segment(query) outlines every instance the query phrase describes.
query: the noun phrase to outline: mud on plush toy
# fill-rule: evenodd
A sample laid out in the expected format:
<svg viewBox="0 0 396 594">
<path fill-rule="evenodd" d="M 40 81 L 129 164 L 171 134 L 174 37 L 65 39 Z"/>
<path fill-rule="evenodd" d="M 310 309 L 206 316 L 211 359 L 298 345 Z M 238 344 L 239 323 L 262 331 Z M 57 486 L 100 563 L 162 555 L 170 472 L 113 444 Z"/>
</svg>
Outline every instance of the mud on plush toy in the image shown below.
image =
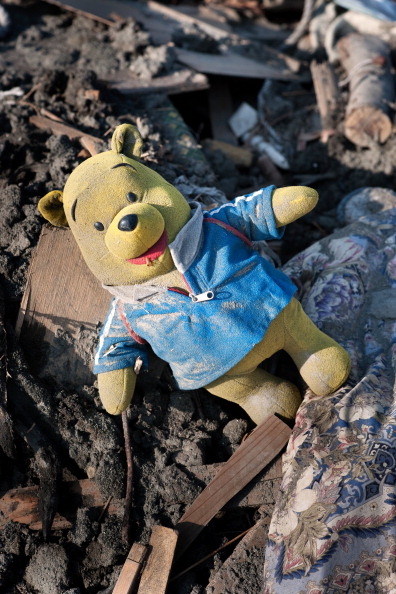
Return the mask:
<svg viewBox="0 0 396 594">
<path fill-rule="evenodd" d="M 266 188 L 236 199 L 209 212 L 203 212 L 200 203 L 189 205 L 178 190 L 140 162 L 142 140 L 135 127 L 125 124 L 115 128 L 110 150 L 87 159 L 72 172 L 63 191 L 52 191 L 39 201 L 39 210 L 46 219 L 56 226 L 69 225 L 88 265 L 94 274 L 115 297 L 101 332 L 94 368 L 98 376 L 99 393 L 105 409 L 112 414 L 122 413 L 132 400 L 138 368 L 147 366 L 147 343 L 160 358 L 169 363 L 179 387 L 186 390 L 204 387 L 213 394 L 239 404 L 257 424 L 269 414 L 277 413 L 286 418 L 293 418 L 301 401 L 300 393 L 293 384 L 271 375 L 257 366 L 281 348 L 290 354 L 308 386 L 319 396 L 334 392 L 346 380 L 350 369 L 349 356 L 343 348 L 316 328 L 293 296 L 297 287 L 281 272 L 274 268 L 252 248 L 252 241 L 282 237 L 284 226 L 310 211 L 318 200 L 316 191 L 306 187 Z"/>
</svg>

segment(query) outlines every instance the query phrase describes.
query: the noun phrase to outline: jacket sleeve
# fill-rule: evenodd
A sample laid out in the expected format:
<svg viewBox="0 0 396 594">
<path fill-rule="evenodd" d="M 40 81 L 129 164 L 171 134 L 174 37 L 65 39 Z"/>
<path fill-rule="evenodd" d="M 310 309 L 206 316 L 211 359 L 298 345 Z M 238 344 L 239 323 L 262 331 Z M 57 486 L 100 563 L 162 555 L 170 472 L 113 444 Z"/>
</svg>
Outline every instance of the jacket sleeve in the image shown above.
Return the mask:
<svg viewBox="0 0 396 594">
<path fill-rule="evenodd" d="M 276 187 L 272 185 L 254 192 L 245 196 L 238 197 L 228 203 L 208 212 L 209 216 L 220 220 L 236 229 L 252 241 L 266 240 L 271 239 L 281 239 L 284 233 L 284 227 L 277 228 L 272 207 L 272 194 Z"/>
<path fill-rule="evenodd" d="M 143 363 L 143 368 L 147 369 L 148 364 L 147 349 L 147 343 L 137 335 L 133 333 L 132 329 L 128 329 L 126 321 L 122 319 L 123 314 L 122 304 L 118 298 L 112 300 L 107 317 L 99 335 L 99 343 L 96 352 L 93 371 L 96 374 L 135 366 L 136 361 L 139 357 Z"/>
</svg>

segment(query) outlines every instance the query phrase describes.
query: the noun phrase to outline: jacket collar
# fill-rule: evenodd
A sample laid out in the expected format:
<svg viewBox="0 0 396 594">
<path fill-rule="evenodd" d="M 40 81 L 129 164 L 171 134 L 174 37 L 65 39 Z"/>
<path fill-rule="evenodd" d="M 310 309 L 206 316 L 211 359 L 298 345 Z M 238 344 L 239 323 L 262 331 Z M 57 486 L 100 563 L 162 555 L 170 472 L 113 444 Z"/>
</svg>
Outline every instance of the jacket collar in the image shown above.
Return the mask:
<svg viewBox="0 0 396 594">
<path fill-rule="evenodd" d="M 191 265 L 196 256 L 202 240 L 203 213 L 201 204 L 197 202 L 191 202 L 191 218 L 184 226 L 177 235 L 173 242 L 169 246 L 172 257 L 176 267 L 181 274 L 185 273 Z"/>
</svg>

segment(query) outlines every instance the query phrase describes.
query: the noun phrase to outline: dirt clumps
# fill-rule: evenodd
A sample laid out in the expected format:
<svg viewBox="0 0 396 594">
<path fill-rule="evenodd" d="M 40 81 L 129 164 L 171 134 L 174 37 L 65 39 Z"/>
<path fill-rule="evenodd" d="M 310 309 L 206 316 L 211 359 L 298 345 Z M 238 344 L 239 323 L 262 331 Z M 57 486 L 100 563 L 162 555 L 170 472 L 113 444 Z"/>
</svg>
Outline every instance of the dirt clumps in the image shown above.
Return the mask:
<svg viewBox="0 0 396 594">
<path fill-rule="evenodd" d="M 89 502 L 68 500 L 70 525 L 51 531 L 47 543 L 36 524 L 6 521 L 0 531 L 0 589 L 5 594 L 99 594 L 111 591 L 130 546 L 122 540 L 126 466 L 121 418 L 108 416 L 101 407 L 95 383 L 75 386 L 56 377 L 38 377 L 37 360 L 43 345 L 24 343 L 22 350 L 16 339 L 14 329 L 32 257 L 44 223 L 37 210 L 37 200 L 52 189 L 62 189 L 70 172 L 88 155 L 78 140 L 34 127 L 30 117 L 48 113 L 107 143 L 115 126 L 126 121 L 137 125 L 144 140 L 144 162 L 177 186 L 188 199 L 199 200 L 206 206 L 217 204 L 270 183 L 255 158 L 250 168 L 239 167 L 221 151 L 203 150 L 199 143 L 211 130 L 207 96 L 201 92 L 171 98 L 159 92 L 129 96 L 113 91 L 105 82 L 108 76 L 127 69 L 146 81 L 182 68 L 175 57 L 177 47 L 208 53 L 218 53 L 220 44 L 195 26 L 182 26 L 173 34 L 173 44 L 153 45 L 148 32 L 131 18 L 110 27 L 43 2 L 6 2 L 10 26 L 0 25 L 0 91 L 8 92 L 0 101 L 0 301 L 0 327 L 7 333 L 7 345 L 0 344 L 0 378 L 7 378 L 7 392 L 0 395 L 0 405 L 8 411 L 13 423 L 14 451 L 0 451 L 0 492 L 44 485 L 39 462 L 43 452 L 52 451 L 60 467 L 60 477 L 52 477 L 51 492 L 59 498 L 59 511 L 64 511 L 62 484 L 93 480 L 100 492 L 102 506 L 92 506 Z M 182 392 L 176 388 L 167 372 L 159 378 L 142 373 L 129 414 L 134 470 L 134 488 L 131 531 L 135 542 L 148 542 L 153 524 L 173 527 L 206 485 L 213 465 L 226 461 L 254 425 L 237 406 L 209 395 L 206 391 Z M 310 82 L 280 82 L 273 86 L 273 99 L 267 111 L 285 145 L 291 168 L 282 174 L 287 184 L 308 184 L 318 189 L 321 199 L 317 210 L 288 228 L 282 246 L 276 246 L 283 261 L 338 227 L 337 206 L 345 194 L 363 185 L 393 187 L 395 180 L 393 167 L 396 139 L 392 136 L 384 146 L 361 150 L 352 146 L 337 128 L 326 145 L 317 139 L 296 147 L 298 135 L 315 102 Z M 231 562 L 218 577 L 222 586 L 210 585 L 234 547 L 228 548 L 172 583 L 171 594 L 257 594 L 261 593 L 265 529 L 258 540 L 235 549 L 239 560 Z M 256 504 L 239 506 L 235 505 L 219 514 L 202 533 L 174 570 L 176 574 L 251 526 L 265 514 Z M 261 84 L 238 79 L 229 82 L 234 99 L 255 100 Z M 81 328 L 78 355 L 90 365 L 96 330 Z M 262 492 L 269 511 L 273 503 L 273 482 L 268 480 Z M 71 340 L 66 331 L 58 336 L 59 356 Z M 101 513 L 109 496 L 115 504 Z"/>
</svg>

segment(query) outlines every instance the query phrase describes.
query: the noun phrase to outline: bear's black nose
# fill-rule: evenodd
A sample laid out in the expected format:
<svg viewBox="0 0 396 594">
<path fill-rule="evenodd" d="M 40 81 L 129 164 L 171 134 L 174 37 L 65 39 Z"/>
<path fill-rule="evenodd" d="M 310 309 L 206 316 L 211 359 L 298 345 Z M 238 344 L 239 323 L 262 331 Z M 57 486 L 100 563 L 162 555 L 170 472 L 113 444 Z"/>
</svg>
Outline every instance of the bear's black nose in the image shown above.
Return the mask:
<svg viewBox="0 0 396 594">
<path fill-rule="evenodd" d="M 118 229 L 122 231 L 133 231 L 136 227 L 138 223 L 138 219 L 137 215 L 133 214 L 129 214 L 121 218 L 118 224 Z"/>
</svg>

